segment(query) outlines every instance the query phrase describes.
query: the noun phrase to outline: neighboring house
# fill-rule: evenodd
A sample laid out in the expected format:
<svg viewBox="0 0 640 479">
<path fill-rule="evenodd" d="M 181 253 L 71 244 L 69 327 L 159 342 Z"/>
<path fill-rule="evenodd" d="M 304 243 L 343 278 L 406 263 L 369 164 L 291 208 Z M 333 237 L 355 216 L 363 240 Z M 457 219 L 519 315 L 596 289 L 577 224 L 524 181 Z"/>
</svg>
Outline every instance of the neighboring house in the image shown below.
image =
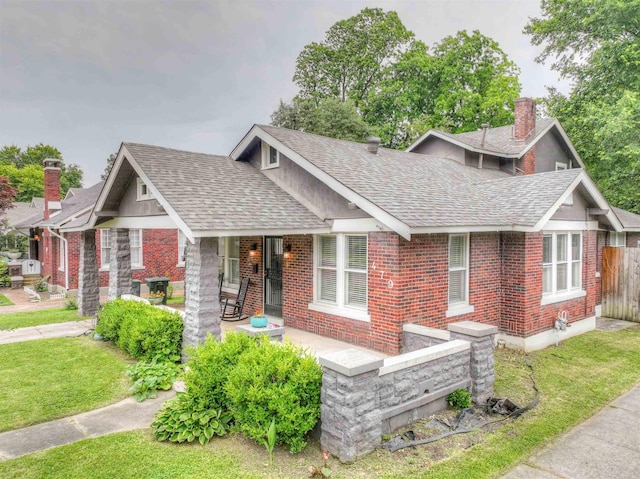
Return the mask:
<svg viewBox="0 0 640 479">
<path fill-rule="evenodd" d="M 623 225 L 624 231 L 620 232 L 609 232 L 608 246 L 627 247 L 636 247 L 640 248 L 640 215 L 636 214 L 614 207 L 612 209 Z"/>
<path fill-rule="evenodd" d="M 6 210 L 4 215 L 0 219 L 0 232 L 6 235 L 14 234 L 17 235 L 22 235 L 15 227 L 18 223 L 40 211 L 42 211 L 44 203 L 44 198 L 34 198 L 29 202 L 13 202 L 12 207 Z M 18 247 L 14 244 L 0 244 L 0 251 L 4 248 L 8 249 Z"/>
<path fill-rule="evenodd" d="M 516 103 L 514 127 L 489 128 L 476 132 L 454 135 L 430 131 L 405 152 L 381 148 L 374 139 L 364 145 L 265 125 L 254 125 L 229 156 L 216 156 L 124 142 L 89 221 L 90 227 L 126 229 L 142 223 L 180 229 L 188 240 L 185 288 L 187 293 L 185 341 L 200 342 L 208 331 L 219 335 L 216 273 L 219 266 L 232 287 L 243 276 L 252 280 L 245 310 L 263 309 L 289 326 L 392 354 L 402 349 L 403 325 L 412 324 L 446 329 L 447 323 L 470 320 L 497 326 L 505 343 L 528 350 L 544 347 L 566 337 L 593 329 L 600 300 L 600 256 L 609 232 L 623 232 L 623 225 L 584 170 L 581 160 L 557 120 L 536 120 L 534 101 L 520 98 Z M 566 317 L 571 327 L 561 334 L 553 329 L 558 316 Z M 155 200 L 143 205 L 136 199 L 147 194 Z"/>
<path fill-rule="evenodd" d="M 49 283 L 52 289 L 63 291 L 77 290 L 79 277 L 80 233 L 85 227 L 104 183 L 100 182 L 88 188 L 73 188 L 69 190 L 64 200 L 60 201 L 60 160 L 45 160 L 45 197 L 41 208 L 36 214 L 32 208 L 29 217 L 16 224 L 17 228 L 29 235 L 29 246 L 30 258 L 41 262 L 41 273 L 43 277 L 50 276 Z M 184 268 L 178 248 L 178 229 L 145 229 L 142 224 L 139 229 L 131 229 L 132 272 L 133 278 L 144 281 L 147 277 L 168 276 L 173 281 L 182 281 L 184 277 Z M 102 235 L 100 229 L 96 235 L 96 249 L 98 253 L 100 287 L 107 287 L 109 279 L 109 242 L 108 229 Z"/>
</svg>

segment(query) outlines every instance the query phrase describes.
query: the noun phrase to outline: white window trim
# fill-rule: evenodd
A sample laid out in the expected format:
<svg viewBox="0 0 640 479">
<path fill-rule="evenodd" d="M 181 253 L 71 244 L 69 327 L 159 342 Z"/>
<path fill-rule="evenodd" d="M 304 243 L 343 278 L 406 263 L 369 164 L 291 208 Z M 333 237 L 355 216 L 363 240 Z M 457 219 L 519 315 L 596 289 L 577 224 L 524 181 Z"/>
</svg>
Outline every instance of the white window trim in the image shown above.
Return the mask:
<svg viewBox="0 0 640 479">
<path fill-rule="evenodd" d="M 100 231 L 100 265 L 99 272 L 109 272 L 109 264 L 105 265 L 104 262 L 105 255 L 103 254 L 104 246 L 103 248 L 104 235 L 104 231 L 110 231 L 106 228 L 102 228 Z M 142 233 L 143 229 L 130 229 L 130 235 L 132 230 L 136 230 L 140 232 L 140 255 L 142 263 L 140 264 L 131 263 L 131 270 L 143 270 L 147 268 L 144 265 L 144 247 Z M 109 252 L 111 248 L 109 244 Z M 109 242 L 110 244 L 110 237 Z"/>
<path fill-rule="evenodd" d="M 263 141 L 261 149 L 261 163 L 262 169 L 270 169 L 279 167 L 280 159 L 280 152 L 276 149 L 267 143 Z M 269 163 L 270 157 L 270 151 L 273 149 L 276 153 L 276 163 L 272 164 Z"/>
<path fill-rule="evenodd" d="M 178 256 L 177 267 L 186 267 L 186 260 L 185 262 L 186 256 L 187 241 L 186 235 L 183 234 L 181 230 L 178 229 L 178 235 L 177 252 Z M 183 248 L 184 246 L 184 252 L 185 253 L 181 254 Z"/>
<path fill-rule="evenodd" d="M 613 247 L 625 247 L 626 245 L 626 233 L 624 232 L 616 232 L 612 231 L 609 233 L 609 237 L 608 246 Z M 614 239 L 615 237 L 615 241 L 611 241 Z M 619 240 L 622 238 L 622 241 Z"/>
<path fill-rule="evenodd" d="M 474 306 L 469 304 L 469 299 L 470 293 L 469 288 L 470 266 L 470 236 L 468 232 L 463 234 L 450 234 L 448 241 L 448 249 L 447 260 L 448 264 L 447 275 L 449 284 L 449 273 L 453 270 L 462 270 L 466 271 L 465 280 L 465 300 L 451 303 L 448 302 L 448 309 L 446 313 L 446 317 L 451 317 L 470 313 L 474 311 Z M 465 263 L 464 267 L 459 267 L 453 269 L 449 267 L 449 260 L 451 241 L 453 237 L 465 237 Z M 447 301 L 449 297 L 449 292 L 447 289 Z"/>
<path fill-rule="evenodd" d="M 314 235 L 313 274 L 313 302 L 308 304 L 308 309 L 315 311 L 365 322 L 370 322 L 371 318 L 368 312 L 368 290 L 367 293 L 367 305 L 364 309 L 344 304 L 345 300 L 346 255 L 345 251 L 346 237 L 351 236 L 368 236 L 362 234 L 339 234 L 332 235 Z M 322 236 L 336 236 L 336 304 L 318 299 L 319 285 L 318 271 L 319 265 L 319 238 Z M 367 238 L 367 259 L 368 257 L 368 237 Z M 367 283 L 369 274 L 367 267 Z"/>
<path fill-rule="evenodd" d="M 222 266 L 224 275 L 222 291 L 229 293 L 237 294 L 240 283 L 241 277 L 238 278 L 238 283 L 230 283 L 229 281 L 231 269 L 231 260 L 238 260 L 239 265 L 240 267 L 240 250 L 238 253 L 238 258 L 232 257 L 230 256 L 231 242 L 237 239 L 239 240 L 239 237 L 225 237 L 218 239 L 219 243 L 222 240 L 224 244 L 223 251 L 223 257 Z M 220 246 L 218 250 L 220 253 Z"/>
<path fill-rule="evenodd" d="M 136 187 L 137 201 L 143 201 L 147 200 L 154 199 L 154 195 L 153 194 L 148 187 L 140 177 L 136 177 Z M 144 186 L 146 189 L 146 193 L 141 192 Z"/>
<path fill-rule="evenodd" d="M 584 265 L 583 236 L 582 231 L 544 231 L 543 235 L 552 237 L 551 254 L 552 252 L 551 265 L 551 292 L 542 292 L 541 305 L 550 304 L 586 296 L 586 290 L 583 289 L 583 283 L 582 278 Z M 567 234 L 567 290 L 557 291 L 557 235 L 562 235 Z M 572 235 L 580 234 L 580 269 L 579 273 L 580 283 L 579 287 L 572 287 L 573 273 L 573 264 Z M 546 263 L 541 263 L 541 267 L 545 264 Z"/>
<path fill-rule="evenodd" d="M 569 169 L 568 166 L 568 164 L 563 162 L 555 162 L 555 169 L 556 171 Z"/>
<path fill-rule="evenodd" d="M 62 238 L 58 237 L 57 239 L 58 245 L 58 270 L 61 271 L 65 272 L 65 257 L 66 255 L 65 244 Z"/>
</svg>

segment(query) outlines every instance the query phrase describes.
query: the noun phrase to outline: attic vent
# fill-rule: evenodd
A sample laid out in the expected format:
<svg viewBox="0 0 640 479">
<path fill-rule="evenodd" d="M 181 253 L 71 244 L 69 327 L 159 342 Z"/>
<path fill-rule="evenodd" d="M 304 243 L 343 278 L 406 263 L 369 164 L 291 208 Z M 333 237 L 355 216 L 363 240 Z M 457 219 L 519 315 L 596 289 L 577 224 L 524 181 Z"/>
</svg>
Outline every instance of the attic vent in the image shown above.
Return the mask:
<svg viewBox="0 0 640 479">
<path fill-rule="evenodd" d="M 367 148 L 370 153 L 377 154 L 379 145 L 381 140 L 377 137 L 368 137 L 366 141 L 367 147 Z"/>
</svg>

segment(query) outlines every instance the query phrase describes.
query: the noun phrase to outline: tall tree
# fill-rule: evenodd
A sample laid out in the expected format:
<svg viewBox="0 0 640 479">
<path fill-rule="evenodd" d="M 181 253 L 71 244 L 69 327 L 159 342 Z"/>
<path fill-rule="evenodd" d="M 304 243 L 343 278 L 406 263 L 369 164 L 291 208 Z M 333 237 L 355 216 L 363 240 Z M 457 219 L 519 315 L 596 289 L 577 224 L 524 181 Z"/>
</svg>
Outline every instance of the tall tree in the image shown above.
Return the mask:
<svg viewBox="0 0 640 479">
<path fill-rule="evenodd" d="M 106 180 L 110 172 L 117 157 L 117 154 L 113 153 L 115 154 L 110 154 L 107 160 L 107 164 L 101 176 L 101 180 Z"/>
<path fill-rule="evenodd" d="M 0 217 L 2 217 L 7 209 L 12 208 L 12 203 L 15 198 L 17 194 L 17 190 L 10 184 L 8 178 L 0 175 Z"/>
<path fill-rule="evenodd" d="M 317 104 L 311 99 L 294 98 L 291 103 L 286 103 L 281 100 L 279 107 L 271 116 L 273 125 L 340 139 L 362 142 L 373 132 L 373 128 L 362 119 L 351 101 L 343 102 L 335 98 L 327 98 L 322 100 Z"/>
<path fill-rule="evenodd" d="M 369 122 L 379 126 L 384 144 L 395 147 L 406 146 L 429 128 L 436 128 L 457 133 L 475 130 L 484 122 L 496 127 L 513 123 L 513 101 L 520 94 L 519 70 L 495 41 L 475 30 L 471 35 L 465 31 L 460 31 L 454 36 L 448 36 L 434 46 L 430 55 L 425 44 L 417 42 L 394 64 L 390 66 L 378 92 L 372 98 L 366 117 Z"/>
<path fill-rule="evenodd" d="M 543 0 L 541 6 L 542 17 L 531 19 L 525 30 L 535 45 L 544 45 L 543 53 L 536 60 L 543 62 L 553 58 L 552 68 L 571 81 L 574 88 L 567 97 L 551 89 L 547 101 L 547 110 L 562 122 L 591 174 L 605 195 L 614 205 L 640 213 L 640 198 L 636 192 L 640 183 L 640 156 L 638 152 L 638 115 L 640 105 L 640 0 Z"/>
<path fill-rule="evenodd" d="M 386 12 L 378 8 L 365 8 L 355 16 L 338 22 L 327 31 L 325 40 L 320 43 L 312 43 L 304 47 L 296 62 L 296 68 L 293 80 L 300 89 L 299 97 L 310 98 L 318 102 L 323 98 L 334 97 L 344 101 L 351 100 L 358 109 L 366 103 L 369 92 L 376 87 L 382 77 L 385 67 L 394 62 L 397 58 L 408 46 L 414 34 L 406 29 L 395 12 Z"/>
<path fill-rule="evenodd" d="M 42 168 L 44 159 L 49 158 L 63 159 L 59 150 L 52 146 L 40 143 L 34 146 L 29 146 L 24 150 L 14 145 L 4 147 L 0 149 L 0 170 L 4 176 L 8 177 L 12 185 L 18 189 L 18 195 L 15 201 L 30 201 L 32 197 L 42 197 L 44 193 L 44 177 Z M 82 168 L 75 164 L 66 165 L 63 160 L 61 172 L 61 195 L 64 196 L 69 188 L 82 188 L 83 174 Z"/>
</svg>

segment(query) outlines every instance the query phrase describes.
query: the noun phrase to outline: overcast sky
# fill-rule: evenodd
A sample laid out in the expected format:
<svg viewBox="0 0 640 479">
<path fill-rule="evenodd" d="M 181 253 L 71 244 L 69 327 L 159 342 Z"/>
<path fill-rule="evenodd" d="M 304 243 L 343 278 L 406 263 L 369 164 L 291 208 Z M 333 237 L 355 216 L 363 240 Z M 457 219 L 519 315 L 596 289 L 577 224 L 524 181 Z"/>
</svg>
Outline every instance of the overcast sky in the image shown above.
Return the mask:
<svg viewBox="0 0 640 479">
<path fill-rule="evenodd" d="M 296 57 L 306 44 L 322 41 L 327 30 L 337 21 L 353 16 L 366 6 L 395 10 L 406 27 L 429 46 L 462 29 L 477 30 L 495 40 L 521 70 L 522 96 L 544 96 L 544 85 L 568 89 L 548 67 L 536 64 L 534 59 L 541 49 L 530 45 L 530 39 L 521 32 L 528 19 L 539 14 L 539 0 L 358 1 L 354 0 L 177 1 L 108 0 L 58 1 L 0 0 L 0 146 L 13 144 L 24 147 L 42 142 L 59 148 L 66 163 L 78 163 L 85 172 L 85 187 L 98 182 L 109 155 L 117 151 L 122 140 L 216 154 L 228 154 L 254 123 L 268 123 L 280 99 L 290 100 L 298 91 L 292 81 Z"/>
</svg>

